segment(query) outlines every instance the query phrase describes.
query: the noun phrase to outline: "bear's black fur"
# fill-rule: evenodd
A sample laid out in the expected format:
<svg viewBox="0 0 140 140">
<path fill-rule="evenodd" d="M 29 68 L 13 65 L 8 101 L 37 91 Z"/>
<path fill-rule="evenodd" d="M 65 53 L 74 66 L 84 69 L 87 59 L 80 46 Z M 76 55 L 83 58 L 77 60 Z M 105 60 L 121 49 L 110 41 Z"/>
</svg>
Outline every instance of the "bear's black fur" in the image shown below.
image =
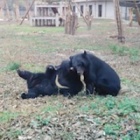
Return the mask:
<svg viewBox="0 0 140 140">
<path fill-rule="evenodd" d="M 82 90 L 83 86 L 82 82 L 80 81 L 80 77 L 77 73 L 76 70 L 72 69 L 70 65 L 70 61 L 68 60 L 64 60 L 66 61 L 62 61 L 61 66 L 60 64 L 58 71 L 57 69 L 57 74 L 59 78 L 59 83 L 64 86 L 69 87 L 67 88 L 60 88 L 60 93 L 61 93 L 65 96 L 73 96 L 77 94 Z"/>
<path fill-rule="evenodd" d="M 120 79 L 116 72 L 105 62 L 98 58 L 92 54 L 85 51 L 84 52 L 84 53 L 77 54 L 73 56 L 70 57 L 70 65 L 76 70 L 78 74 L 84 74 L 84 78 L 86 85 L 86 91 L 87 95 L 88 93 L 92 94 L 95 90 L 99 95 L 105 95 L 109 94 L 115 96 L 117 95 L 121 87 L 120 84 Z"/>
<path fill-rule="evenodd" d="M 22 78 L 27 81 L 28 92 L 27 94 L 23 93 L 22 93 L 21 97 L 22 99 L 35 98 L 41 95 L 43 96 L 48 95 L 50 96 L 51 95 L 56 93 L 57 92 L 57 88 L 54 83 L 51 79 L 52 79 L 53 76 L 54 78 L 55 71 L 54 67 L 50 65 L 51 66 L 48 66 L 45 73 L 34 73 L 27 71 L 25 71 L 17 70 L 18 75 Z"/>
<path fill-rule="evenodd" d="M 43 96 L 48 95 L 50 95 L 48 96 L 56 94 L 59 92 L 65 96 L 72 96 L 78 94 L 78 92 L 82 90 L 83 85 L 81 81 L 80 82 L 80 77 L 77 73 L 77 72 L 72 69 L 71 69 L 69 60 L 65 60 L 67 61 L 63 61 L 60 65 L 55 67 L 50 65 L 51 66 L 48 66 L 45 73 L 33 73 L 28 71 L 24 71 L 18 70 L 17 72 L 20 77 L 27 81 L 28 92 L 27 94 L 23 93 L 22 93 L 21 97 L 22 99 L 35 98 L 41 95 Z M 57 76 L 58 78 L 58 79 L 56 78 Z"/>
</svg>

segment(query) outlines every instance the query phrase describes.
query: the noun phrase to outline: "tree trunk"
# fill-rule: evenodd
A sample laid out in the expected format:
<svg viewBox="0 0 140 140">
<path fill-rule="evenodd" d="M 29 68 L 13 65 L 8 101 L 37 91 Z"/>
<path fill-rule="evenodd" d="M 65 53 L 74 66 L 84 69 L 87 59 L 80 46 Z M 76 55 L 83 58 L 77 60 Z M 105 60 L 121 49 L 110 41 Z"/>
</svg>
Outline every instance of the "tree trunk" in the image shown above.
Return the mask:
<svg viewBox="0 0 140 140">
<path fill-rule="evenodd" d="M 6 15 L 5 13 L 4 17 L 9 20 L 10 18 L 10 14 L 8 5 L 7 0 L 4 0 L 4 2 L 3 9 L 5 7 L 6 11 Z"/>
<path fill-rule="evenodd" d="M 35 1 L 36 0 L 33 0 L 31 4 L 25 14 L 25 15 L 22 20 L 20 24 L 21 25 L 28 14 Z"/>
<path fill-rule="evenodd" d="M 123 34 L 123 30 L 121 17 L 120 12 L 119 4 L 119 0 L 114 0 L 115 8 L 115 12 L 117 25 L 118 33 L 118 41 L 122 43 L 125 43 L 125 38 Z"/>
<path fill-rule="evenodd" d="M 0 18 L 4 19 L 4 1 L 1 2 L 0 11 Z"/>
<path fill-rule="evenodd" d="M 74 35 L 78 25 L 78 18 L 76 14 L 74 13 L 67 13 L 66 17 L 65 26 L 65 34 L 69 34 Z"/>
<path fill-rule="evenodd" d="M 92 28 L 91 27 L 92 20 L 91 16 L 86 15 L 88 16 L 84 16 L 80 9 L 79 8 L 76 2 L 75 1 L 76 6 L 82 17 L 87 25 L 88 29 Z"/>
<path fill-rule="evenodd" d="M 15 20 L 18 21 L 20 17 L 19 6 L 19 0 L 14 0 L 13 7 L 14 14 L 15 16 Z"/>
<path fill-rule="evenodd" d="M 30 19 L 30 15 L 31 15 L 30 12 L 29 8 L 30 8 L 30 3 L 29 0 L 25 0 L 26 13 L 27 13 L 27 11 L 28 11 L 28 13 L 26 17 L 29 20 Z M 29 10 L 29 11 L 28 10 Z"/>
<path fill-rule="evenodd" d="M 78 18 L 76 14 L 77 13 L 72 13 L 71 18 L 71 34 L 74 35 L 75 35 L 76 30 L 77 28 L 78 22 Z"/>
<path fill-rule="evenodd" d="M 85 17 L 85 18 L 87 22 L 87 26 L 88 30 L 91 30 L 92 18 L 90 15 L 90 14 L 87 10 L 87 13 Z"/>
<path fill-rule="evenodd" d="M 73 12 L 72 12 L 70 3 L 69 3 L 66 16 L 65 25 L 65 34 L 69 34 L 74 35 L 76 31 L 78 24 L 78 19 L 77 15 Z"/>
<path fill-rule="evenodd" d="M 136 0 L 134 0 L 135 7 L 137 20 L 139 25 L 140 25 L 140 12 L 138 6 L 136 2 Z"/>
<path fill-rule="evenodd" d="M 85 18 L 87 22 L 87 26 L 88 30 L 91 30 L 92 18 L 90 14 L 89 8 L 87 2 L 88 4 L 88 0 L 86 0 L 86 13 Z"/>
<path fill-rule="evenodd" d="M 129 8 L 129 26 L 132 27 L 133 17 L 133 8 L 131 8 L 133 7 Z"/>
</svg>

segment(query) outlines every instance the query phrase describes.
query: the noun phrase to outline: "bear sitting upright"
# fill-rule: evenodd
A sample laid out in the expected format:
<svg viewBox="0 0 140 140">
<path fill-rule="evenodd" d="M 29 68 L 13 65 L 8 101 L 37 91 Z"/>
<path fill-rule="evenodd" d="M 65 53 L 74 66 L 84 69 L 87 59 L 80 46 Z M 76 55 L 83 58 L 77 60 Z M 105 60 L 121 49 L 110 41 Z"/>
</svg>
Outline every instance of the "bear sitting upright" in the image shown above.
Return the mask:
<svg viewBox="0 0 140 140">
<path fill-rule="evenodd" d="M 82 73 L 84 76 L 84 78 L 86 86 L 86 92 L 87 94 L 91 93 L 90 94 L 94 93 L 94 91 L 98 93 L 100 95 L 105 95 L 109 94 L 115 96 L 118 94 L 121 87 L 120 84 L 120 79 L 116 72 L 105 62 L 102 60 L 98 58 L 92 54 L 85 51 L 84 52 L 84 53 L 77 54 L 73 56 L 70 57 L 70 61 L 71 65 L 75 70 L 76 68 L 77 73 L 81 75 Z"/>
<path fill-rule="evenodd" d="M 27 94 L 23 93 L 22 93 L 21 97 L 22 99 L 35 98 L 41 95 L 43 96 L 48 95 L 50 96 L 51 95 L 55 93 L 57 93 L 57 87 L 55 87 L 55 85 L 53 81 L 51 80 L 55 73 L 55 68 L 51 65 L 50 64 L 47 68 L 45 73 L 34 73 L 27 71 L 25 71 L 17 70 L 18 75 L 22 78 L 27 81 L 28 92 Z"/>
</svg>

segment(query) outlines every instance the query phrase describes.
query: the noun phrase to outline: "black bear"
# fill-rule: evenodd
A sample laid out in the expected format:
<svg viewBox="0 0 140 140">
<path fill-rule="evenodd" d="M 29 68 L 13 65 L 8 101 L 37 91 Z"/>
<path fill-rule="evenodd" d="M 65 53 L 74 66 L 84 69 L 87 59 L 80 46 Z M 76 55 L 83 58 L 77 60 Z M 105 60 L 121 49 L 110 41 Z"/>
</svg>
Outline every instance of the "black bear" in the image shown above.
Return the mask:
<svg viewBox="0 0 140 140">
<path fill-rule="evenodd" d="M 53 76 L 54 78 L 55 71 L 56 71 L 53 66 L 49 65 L 51 66 L 48 66 L 45 73 L 34 73 L 27 71 L 25 71 L 17 70 L 18 75 L 22 78 L 27 81 L 28 92 L 27 94 L 23 93 L 22 93 L 21 97 L 22 99 L 35 98 L 41 95 L 43 96 L 48 95 L 50 96 L 51 95 L 56 93 L 57 92 L 57 88 L 54 83 L 51 79 L 52 79 Z"/>
<path fill-rule="evenodd" d="M 64 95 L 65 96 L 73 96 L 77 94 L 82 90 L 83 86 L 83 84 L 80 79 L 80 75 L 78 75 L 76 70 L 75 70 L 70 66 L 70 62 L 69 60 L 65 60 L 64 62 L 63 60 L 59 67 L 57 71 L 55 83 L 56 83 L 58 88 L 60 89 L 60 93 Z M 62 88 L 64 87 L 61 88 L 58 84 L 58 83 L 66 87 Z M 57 82 L 58 81 L 60 82 Z"/>
<path fill-rule="evenodd" d="M 86 86 L 86 92 L 87 94 L 91 93 L 90 94 L 94 93 L 94 91 L 98 93 L 100 95 L 105 95 L 109 94 L 115 96 L 117 95 L 121 87 L 120 84 L 120 79 L 118 75 L 107 63 L 102 60 L 98 58 L 92 54 L 85 51 L 84 52 L 84 53 L 77 54 L 73 56 L 70 57 L 70 64 L 75 70 L 76 68 L 77 73 L 81 75 L 82 74 L 84 75 L 84 79 Z"/>
<path fill-rule="evenodd" d="M 80 82 L 80 77 L 75 70 L 71 69 L 69 60 L 65 60 L 67 61 L 62 61 L 62 63 L 58 66 L 51 66 L 53 65 L 48 66 L 45 73 L 33 73 L 28 71 L 24 71 L 18 70 L 17 72 L 20 77 L 27 81 L 28 92 L 27 94 L 23 93 L 22 93 L 21 97 L 22 99 L 35 98 L 41 95 L 43 96 L 48 95 L 50 95 L 48 96 L 56 94 L 59 92 L 65 96 L 72 96 L 78 94 L 78 92 L 82 90 L 83 85 L 81 81 Z"/>
</svg>

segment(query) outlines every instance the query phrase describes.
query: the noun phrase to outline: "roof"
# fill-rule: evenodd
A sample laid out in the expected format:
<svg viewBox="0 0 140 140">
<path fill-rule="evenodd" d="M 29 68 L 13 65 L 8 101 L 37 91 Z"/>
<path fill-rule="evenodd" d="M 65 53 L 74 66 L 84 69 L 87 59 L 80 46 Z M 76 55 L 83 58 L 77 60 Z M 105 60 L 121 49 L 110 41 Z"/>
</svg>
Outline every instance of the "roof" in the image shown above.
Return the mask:
<svg viewBox="0 0 140 140">
<path fill-rule="evenodd" d="M 113 3 L 113 0 L 72 0 L 72 2 L 80 3 L 83 2 L 95 2 L 100 1 L 98 2 L 105 1 L 112 1 Z"/>
</svg>

